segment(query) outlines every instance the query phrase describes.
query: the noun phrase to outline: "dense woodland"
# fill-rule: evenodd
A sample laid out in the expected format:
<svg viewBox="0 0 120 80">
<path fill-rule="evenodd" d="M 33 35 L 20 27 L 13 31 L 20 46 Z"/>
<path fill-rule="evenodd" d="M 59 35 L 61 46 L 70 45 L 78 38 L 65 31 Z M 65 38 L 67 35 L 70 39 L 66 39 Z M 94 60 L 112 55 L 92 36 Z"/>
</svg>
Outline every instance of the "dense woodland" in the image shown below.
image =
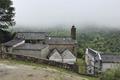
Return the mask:
<svg viewBox="0 0 120 80">
<path fill-rule="evenodd" d="M 92 48 L 96 50 L 104 52 L 112 54 L 111 53 L 117 54 L 118 53 L 119 55 L 120 51 L 120 29 L 110 28 L 106 28 L 108 27 L 104 28 L 91 27 L 91 26 L 89 27 L 81 28 L 77 28 L 77 33 L 78 47 L 79 45 L 78 52 L 78 57 L 82 57 L 84 58 L 85 49 L 88 48 Z M 58 30 L 53 29 L 50 31 L 50 35 L 61 36 L 67 36 L 65 35 L 70 36 L 70 31 L 68 29 L 64 29 L 64 28 L 62 29 L 56 29 Z"/>
</svg>

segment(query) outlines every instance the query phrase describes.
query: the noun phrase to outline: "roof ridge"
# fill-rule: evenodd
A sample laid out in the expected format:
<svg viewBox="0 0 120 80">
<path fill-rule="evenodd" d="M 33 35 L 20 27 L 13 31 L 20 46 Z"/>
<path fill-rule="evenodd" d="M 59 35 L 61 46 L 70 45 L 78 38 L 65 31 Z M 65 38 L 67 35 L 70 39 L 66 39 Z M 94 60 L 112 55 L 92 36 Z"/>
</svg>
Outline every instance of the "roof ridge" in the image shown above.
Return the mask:
<svg viewBox="0 0 120 80">
<path fill-rule="evenodd" d="M 20 31 L 22 32 L 16 32 L 19 33 L 49 33 L 47 32 L 36 32 L 32 31 L 34 32 L 30 31 L 31 32 L 25 31 L 26 32 L 22 31 L 24 32 Z"/>
<path fill-rule="evenodd" d="M 88 50 L 92 50 L 90 51 L 94 52 L 94 54 L 98 55 L 98 56 L 101 61 L 102 57 L 101 59 L 101 54 L 99 53 L 102 53 L 98 51 L 91 48 L 88 48 Z"/>
<path fill-rule="evenodd" d="M 71 36 L 49 36 L 47 37 L 51 37 L 58 38 L 58 37 L 61 38 L 71 38 Z"/>
</svg>

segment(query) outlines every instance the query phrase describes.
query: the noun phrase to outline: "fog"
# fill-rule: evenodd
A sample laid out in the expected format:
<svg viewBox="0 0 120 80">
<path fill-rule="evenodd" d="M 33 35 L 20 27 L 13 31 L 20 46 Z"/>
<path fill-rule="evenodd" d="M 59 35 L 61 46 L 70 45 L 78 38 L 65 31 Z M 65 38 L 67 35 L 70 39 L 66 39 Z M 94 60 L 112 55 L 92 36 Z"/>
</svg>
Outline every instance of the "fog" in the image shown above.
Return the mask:
<svg viewBox="0 0 120 80">
<path fill-rule="evenodd" d="M 14 5 L 16 9 L 16 14 L 15 18 L 17 25 L 27 26 L 34 26 L 41 27 L 46 26 L 44 27 L 52 26 L 67 25 L 67 26 L 75 24 L 74 25 L 80 26 L 84 24 L 92 24 L 108 26 L 113 27 L 119 27 L 120 25 L 120 0 L 12 0 L 14 1 Z"/>
</svg>

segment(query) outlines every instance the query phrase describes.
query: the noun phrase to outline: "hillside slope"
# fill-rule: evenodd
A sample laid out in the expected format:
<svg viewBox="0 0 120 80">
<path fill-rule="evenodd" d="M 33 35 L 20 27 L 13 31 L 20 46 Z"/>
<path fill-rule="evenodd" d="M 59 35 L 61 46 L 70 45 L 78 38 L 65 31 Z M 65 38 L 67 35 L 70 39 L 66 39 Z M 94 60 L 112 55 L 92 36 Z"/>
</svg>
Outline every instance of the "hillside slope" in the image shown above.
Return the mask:
<svg viewBox="0 0 120 80">
<path fill-rule="evenodd" d="M 7 60 L 3 61 L 0 61 L 0 80 L 89 80 L 89 79 L 82 77 L 81 76 L 74 73 L 65 71 L 61 71 L 57 69 L 52 68 L 44 66 L 40 67 L 41 66 L 35 66 L 23 64 L 17 64 L 14 62 L 6 61 Z"/>
</svg>

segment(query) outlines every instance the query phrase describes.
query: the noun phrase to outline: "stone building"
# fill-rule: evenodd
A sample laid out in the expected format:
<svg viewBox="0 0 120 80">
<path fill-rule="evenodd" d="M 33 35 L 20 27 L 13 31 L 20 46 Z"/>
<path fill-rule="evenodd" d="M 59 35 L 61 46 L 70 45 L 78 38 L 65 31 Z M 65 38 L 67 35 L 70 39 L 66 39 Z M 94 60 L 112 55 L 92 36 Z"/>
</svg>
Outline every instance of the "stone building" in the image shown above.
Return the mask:
<svg viewBox="0 0 120 80">
<path fill-rule="evenodd" d="M 70 59 L 71 58 L 77 58 L 75 57 L 77 53 L 76 52 L 77 45 L 76 36 L 76 28 L 74 27 L 72 27 L 71 32 L 71 37 L 65 37 L 53 36 L 49 36 L 48 33 L 44 32 L 17 32 L 14 39 L 4 44 L 3 45 L 3 49 L 4 53 L 14 54 L 28 56 L 39 58 L 47 59 L 48 56 L 51 56 L 49 59 L 50 60 L 59 61 L 57 62 L 71 63 L 71 62 L 73 63 L 77 60 L 69 61 Z M 61 51 L 65 54 L 65 58 L 61 60 L 59 54 L 57 54 L 62 52 L 57 52 L 57 50 L 60 51 Z M 53 58 L 51 55 L 54 55 Z M 56 50 L 54 50 L 55 48 Z M 67 57 L 71 57 L 69 58 Z M 66 60 L 68 61 L 65 61 Z"/>
<path fill-rule="evenodd" d="M 21 40 L 15 39 L 10 41 L 6 43 L 5 43 L 3 48 L 4 52 L 4 53 L 8 54 L 6 53 L 13 54 L 22 55 L 27 56 L 39 58 L 46 58 L 49 52 L 49 45 L 37 44 L 25 43 L 25 40 Z"/>
<path fill-rule="evenodd" d="M 25 40 L 25 43 L 29 43 L 38 44 L 45 44 L 47 36 L 48 36 L 48 33 L 44 32 L 17 32 L 16 36 L 14 37 L 17 39 L 21 39 Z"/>
<path fill-rule="evenodd" d="M 77 41 L 72 39 L 71 37 L 65 37 L 51 36 L 53 37 L 49 36 L 46 43 L 49 45 L 49 49 L 51 50 L 57 48 L 55 49 L 61 50 L 68 49 L 76 56 L 77 55 L 76 51 L 77 45 Z"/>
<path fill-rule="evenodd" d="M 88 48 L 86 49 L 85 58 L 87 72 L 88 74 L 95 75 L 102 72 L 106 71 L 106 70 L 115 68 L 119 66 L 120 62 L 120 55 L 118 54 L 105 53 L 94 50 L 90 48 Z"/>
<path fill-rule="evenodd" d="M 3 43 L 3 48 L 1 49 L 5 52 L 3 53 L 12 53 L 13 49 L 14 48 L 25 43 L 25 40 L 21 39 L 14 39 L 10 41 L 9 41 L 4 44 Z"/>
</svg>

